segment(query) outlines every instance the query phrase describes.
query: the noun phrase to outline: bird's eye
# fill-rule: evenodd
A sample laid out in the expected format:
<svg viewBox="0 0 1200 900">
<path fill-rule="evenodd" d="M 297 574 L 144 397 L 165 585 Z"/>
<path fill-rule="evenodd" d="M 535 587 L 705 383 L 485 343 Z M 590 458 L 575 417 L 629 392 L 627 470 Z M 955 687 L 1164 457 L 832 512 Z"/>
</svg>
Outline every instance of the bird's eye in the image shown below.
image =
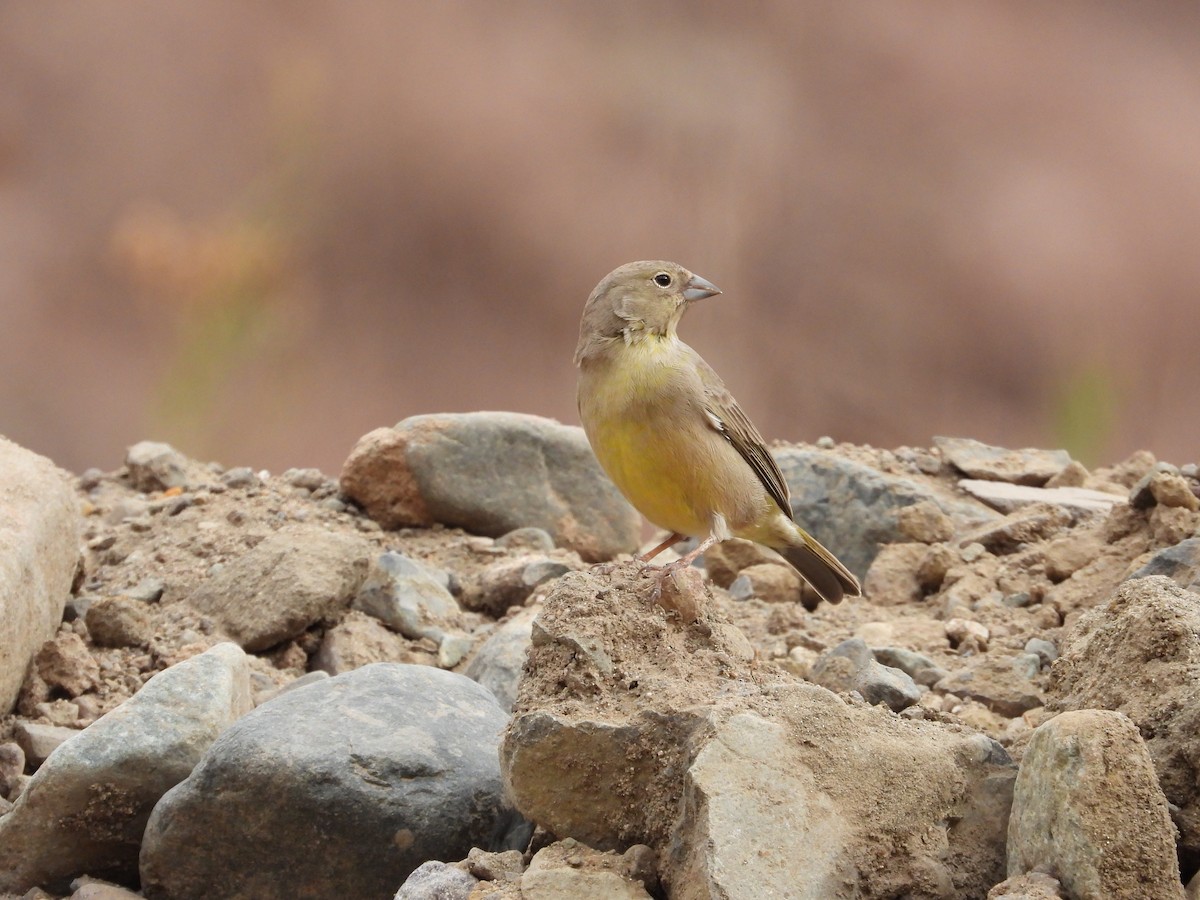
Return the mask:
<svg viewBox="0 0 1200 900">
<path fill-rule="evenodd" d="M 671 283 L 671 276 L 663 271 L 654 276 L 655 283 L 662 287 L 668 287 Z"/>
</svg>

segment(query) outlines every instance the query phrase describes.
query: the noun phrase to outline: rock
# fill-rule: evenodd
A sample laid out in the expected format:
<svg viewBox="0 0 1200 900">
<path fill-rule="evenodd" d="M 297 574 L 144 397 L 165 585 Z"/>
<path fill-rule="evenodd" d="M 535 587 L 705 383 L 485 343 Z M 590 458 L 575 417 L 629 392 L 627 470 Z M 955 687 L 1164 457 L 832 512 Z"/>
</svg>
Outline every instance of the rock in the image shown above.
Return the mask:
<svg viewBox="0 0 1200 900">
<path fill-rule="evenodd" d="M 1100 534 L 1092 530 L 1076 530 L 1068 534 L 1050 541 L 1042 551 L 1046 575 L 1053 582 L 1061 582 L 1101 555 L 1104 549 L 1104 543 Z"/>
<path fill-rule="evenodd" d="M 476 579 L 465 580 L 462 599 L 463 605 L 472 610 L 482 612 L 494 617 L 500 617 L 511 607 L 523 605 L 539 586 L 560 577 L 571 570 L 569 566 L 558 560 L 544 557 L 526 557 L 498 562 L 484 569 Z"/>
<path fill-rule="evenodd" d="M 221 483 L 230 488 L 240 488 L 251 489 L 260 487 L 262 483 L 257 474 L 249 467 L 236 467 L 226 470 L 221 476 Z"/>
<path fill-rule="evenodd" d="M 1010 876 L 1033 871 L 1054 872 L 1070 897 L 1135 897 L 1154 900 L 1183 897 L 1172 824 L 1166 800 L 1158 786 L 1153 763 L 1135 725 L 1125 715 L 1105 710 L 1085 710 L 1061 714 L 1036 728 L 1027 746 L 1016 781 L 1008 837 L 1008 872 Z"/>
<path fill-rule="evenodd" d="M 1041 542 L 1059 533 L 1071 523 L 1071 515 L 1061 507 L 1050 504 L 1030 504 L 1008 514 L 999 521 L 989 523 L 966 533 L 960 543 L 964 547 L 977 542 L 990 553 L 998 555 L 1015 552 L 1026 544 Z"/>
<path fill-rule="evenodd" d="M 403 639 L 382 625 L 378 620 L 359 612 L 352 611 L 342 622 L 327 631 L 312 661 L 313 668 L 332 675 L 338 675 L 376 662 L 415 663 L 419 661 Z"/>
<path fill-rule="evenodd" d="M 0 890 L 23 891 L 37 885 L 60 891 L 75 877 L 86 873 L 136 884 L 138 848 L 152 807 L 167 790 L 187 776 L 215 737 L 250 707 L 248 658 L 235 646 L 226 642 L 153 676 L 136 695 L 63 744 L 41 765 L 9 814 L 0 819 Z"/>
<path fill-rule="evenodd" d="M 791 490 L 791 504 L 796 521 L 833 552 L 857 577 L 864 578 L 880 545 L 910 541 L 900 526 L 898 516 L 901 509 L 925 501 L 931 502 L 952 519 L 966 525 L 983 523 L 996 517 L 993 511 L 972 500 L 956 496 L 928 484 L 884 473 L 829 452 L 785 447 L 774 454 Z"/>
<path fill-rule="evenodd" d="M 1089 480 L 1090 474 L 1085 466 L 1080 462 L 1072 460 L 1069 464 L 1045 483 L 1045 487 L 1049 488 L 1074 487 L 1084 487 Z"/>
<path fill-rule="evenodd" d="M 734 538 L 715 544 L 706 551 L 703 557 L 705 570 L 712 581 L 721 587 L 728 589 L 740 572 L 745 569 L 756 565 L 772 563 L 786 565 L 778 554 L 766 547 L 750 541 Z"/>
<path fill-rule="evenodd" d="M 80 729 L 56 725 L 50 725 L 34 722 L 19 722 L 14 728 L 14 738 L 31 767 L 39 768 L 59 746 L 80 733 Z"/>
<path fill-rule="evenodd" d="M 767 603 L 795 603 L 801 598 L 801 579 L 797 572 L 789 566 L 775 563 L 764 563 L 750 566 L 742 570 L 729 588 L 731 594 L 735 599 L 742 600 L 755 597 Z"/>
<path fill-rule="evenodd" d="M 361 438 L 344 465 L 340 482 L 342 491 L 384 527 L 427 526 L 438 522 L 495 537 L 525 526 L 539 527 L 551 535 L 555 545 L 577 551 L 586 561 L 601 561 L 638 548 L 641 523 L 638 515 L 603 474 L 581 429 L 539 417 L 501 411 L 416 416 L 405 420 L 392 429 L 378 429 Z"/>
<path fill-rule="evenodd" d="M 936 503 L 926 500 L 899 509 L 897 513 L 897 524 L 901 533 L 910 541 L 927 544 L 932 544 L 950 540 L 954 533 L 954 522 Z"/>
<path fill-rule="evenodd" d="M 544 529 L 535 527 L 520 527 L 496 538 L 496 546 L 504 549 L 522 551 L 533 553 L 547 553 L 556 548 L 553 537 Z"/>
<path fill-rule="evenodd" d="M 587 847 L 572 839 L 566 839 L 543 848 L 535 854 L 520 881 L 521 896 L 527 900 L 564 900 L 568 898 L 587 898 L 591 900 L 650 900 L 650 895 L 641 882 L 633 879 L 628 872 L 628 859 L 614 852 L 600 852 Z"/>
<path fill-rule="evenodd" d="M 1200 759 L 1200 705 L 1195 692 L 1196 673 L 1200 671 L 1200 596 L 1182 589 L 1164 576 L 1154 576 L 1124 582 L 1110 599 L 1081 615 L 1060 643 L 1060 656 L 1050 671 L 1047 691 L 1051 710 L 1109 709 L 1125 713 L 1141 730 L 1167 800 L 1178 808 L 1172 816 L 1180 831 L 1179 843 L 1184 853 L 1200 854 L 1200 785 L 1195 778 L 1196 760 Z"/>
<path fill-rule="evenodd" d="M 924 594 L 918 575 L 922 563 L 929 554 L 930 548 L 927 544 L 910 542 L 883 545 L 868 570 L 864 583 L 864 593 L 874 603 L 891 606 L 920 602 Z"/>
<path fill-rule="evenodd" d="M 990 637 L 989 629 L 981 623 L 973 620 L 958 618 L 952 618 L 945 622 L 945 634 L 950 643 L 951 647 L 961 649 L 971 649 L 979 652 L 986 651 Z"/>
<path fill-rule="evenodd" d="M 55 636 L 73 582 L 79 557 L 80 521 L 73 485 L 66 474 L 54 466 L 52 462 L 0 437 L 0 570 L 0 648 L 0 716 L 12 710 L 32 659 L 43 643 Z"/>
<path fill-rule="evenodd" d="M 1038 656 L 1043 666 L 1049 665 L 1057 659 L 1059 655 L 1058 649 L 1053 642 L 1040 638 L 1030 638 L 1024 646 L 1024 651 Z"/>
<path fill-rule="evenodd" d="M 1132 507 L 1139 509 L 1146 509 L 1156 505 L 1168 507 L 1177 507 L 1192 511 L 1200 510 L 1200 498 L 1193 492 L 1190 481 L 1172 467 L 1160 462 L 1155 468 L 1145 474 L 1131 489 L 1129 495 L 1129 502 Z"/>
<path fill-rule="evenodd" d="M 872 652 L 876 660 L 883 665 L 901 670 L 913 678 L 917 683 L 932 684 L 948 673 L 931 658 L 918 652 L 898 647 L 872 647 Z"/>
<path fill-rule="evenodd" d="M 811 680 L 831 690 L 844 692 L 857 691 L 868 703 L 885 705 L 897 712 L 917 702 L 921 692 L 909 675 L 902 670 L 879 664 L 862 638 L 852 638 L 843 642 L 820 657 L 812 669 Z"/>
<path fill-rule="evenodd" d="M 479 882 L 477 878 L 457 866 L 437 861 L 426 861 L 411 872 L 395 895 L 394 900 L 467 900 L 472 890 Z"/>
<path fill-rule="evenodd" d="M 346 608 L 362 583 L 375 548 L 364 539 L 328 530 L 321 525 L 293 524 L 280 529 L 200 583 L 186 599 L 193 608 L 216 619 L 228 635 L 247 650 L 259 651 L 300 635 L 313 624 Z"/>
<path fill-rule="evenodd" d="M 462 673 L 489 689 L 506 712 L 511 712 L 530 643 L 534 618 L 539 610 L 536 606 L 522 610 L 500 625 L 480 648 Z"/>
<path fill-rule="evenodd" d="M 1030 710 L 1043 705 L 1043 700 L 1035 685 L 1027 678 L 1013 669 L 1010 660 L 982 658 L 975 666 L 953 672 L 935 685 L 936 689 L 980 702 L 998 715 L 1015 718 Z"/>
<path fill-rule="evenodd" d="M 414 640 L 426 637 L 439 642 L 447 630 L 458 626 L 461 622 L 461 611 L 458 603 L 448 590 L 449 578 L 447 573 L 434 570 L 400 553 L 390 551 L 374 558 L 367 576 L 352 602 L 353 607 L 373 616 L 401 634 Z"/>
<path fill-rule="evenodd" d="M 1047 488 L 1031 487 L 985 480 L 961 479 L 958 487 L 1002 513 L 1011 513 L 1031 504 L 1049 504 L 1063 507 L 1078 515 L 1109 511 L 1116 505 L 1125 502 L 1120 495 L 1082 488 Z"/>
<path fill-rule="evenodd" d="M 525 869 L 524 855 L 521 851 L 513 850 L 498 852 L 487 852 L 473 847 L 466 860 L 467 870 L 478 879 L 493 882 L 518 882 Z"/>
<path fill-rule="evenodd" d="M 68 697 L 77 697 L 97 687 L 100 682 L 99 665 L 80 636 L 73 632 L 63 631 L 41 646 L 35 658 L 34 664 L 37 674 L 49 687 L 63 691 Z"/>
<path fill-rule="evenodd" d="M 0 797 L 15 801 L 24 771 L 26 759 L 24 751 L 19 744 L 11 742 L 0 743 Z"/>
<path fill-rule="evenodd" d="M 1009 878 L 989 891 L 986 900 L 1061 900 L 1064 896 L 1060 891 L 1061 884 L 1055 877 L 1039 872 L 1032 872 Z"/>
<path fill-rule="evenodd" d="M 1064 470 L 1072 462 L 1066 450 L 1053 451 L 1037 449 L 1011 450 L 992 446 L 970 439 L 936 436 L 933 440 L 934 447 L 941 451 L 943 458 L 961 472 L 971 478 L 1033 486 L 1040 486 Z"/>
<path fill-rule="evenodd" d="M 173 488 L 184 488 L 189 486 L 189 470 L 198 466 L 168 444 L 150 441 L 142 441 L 128 448 L 125 461 L 133 487 L 137 490 L 148 493 Z"/>
<path fill-rule="evenodd" d="M 1200 593 L 1200 537 L 1185 540 L 1155 554 L 1140 568 L 1131 574 L 1127 580 L 1133 580 L 1157 575 L 1171 578 L 1180 587 Z"/>
<path fill-rule="evenodd" d="M 192 774 L 161 800 L 147 826 L 141 856 L 142 887 L 147 897 L 180 900 L 213 896 L 296 897 L 299 884 L 310 897 L 371 897 L 388 895 L 421 863 L 431 859 L 461 859 L 472 846 L 504 850 L 528 839 L 502 793 L 496 746 L 507 718 L 487 690 L 464 677 L 429 667 L 379 663 L 277 696 L 234 724 L 212 747 Z"/>
<path fill-rule="evenodd" d="M 148 645 L 153 635 L 153 626 L 150 616 L 143 603 L 120 596 L 100 597 L 89 605 L 85 618 L 89 635 L 96 645 L 107 647 L 131 647 Z"/>
<path fill-rule="evenodd" d="M 664 849 L 662 893 L 672 897 L 981 896 L 1003 876 L 1004 830 L 1014 771 L 1002 749 L 987 738 L 923 721 L 905 721 L 888 710 L 842 700 L 825 690 L 755 666 L 733 642 L 728 624 L 715 608 L 702 604 L 692 625 L 670 614 L 653 600 L 654 584 L 631 565 L 615 567 L 609 574 L 571 573 L 554 586 L 536 623 L 528 663 L 501 752 L 504 775 L 519 808 L 550 833 L 573 835 L 600 850 L 640 843 Z"/>
</svg>

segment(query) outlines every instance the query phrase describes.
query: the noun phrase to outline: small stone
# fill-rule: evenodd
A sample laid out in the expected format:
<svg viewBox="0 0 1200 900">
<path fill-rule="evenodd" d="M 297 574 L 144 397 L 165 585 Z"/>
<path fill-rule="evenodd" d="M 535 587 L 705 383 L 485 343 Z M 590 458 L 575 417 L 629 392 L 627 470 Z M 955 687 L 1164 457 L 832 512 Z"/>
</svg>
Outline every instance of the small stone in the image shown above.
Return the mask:
<svg viewBox="0 0 1200 900">
<path fill-rule="evenodd" d="M 523 872 L 525 867 L 523 854 L 517 849 L 491 853 L 474 846 L 469 852 L 466 862 L 469 873 L 482 881 L 502 882 L 518 880 Z"/>
<path fill-rule="evenodd" d="M 744 568 L 730 587 L 730 592 L 737 599 L 748 599 L 739 596 L 733 585 L 739 585 L 739 590 L 749 590 L 749 595 L 768 603 L 793 603 L 800 597 L 801 580 L 798 574 L 789 566 L 770 563 L 760 563 Z"/>
<path fill-rule="evenodd" d="M 315 491 L 324 485 L 327 479 L 318 468 L 292 468 L 285 471 L 280 477 L 289 485 L 311 491 Z"/>
<path fill-rule="evenodd" d="M 1071 524 L 1071 514 L 1061 507 L 1050 504 L 1031 504 L 1005 516 L 1002 520 L 990 523 L 967 534 L 963 539 L 964 548 L 976 542 L 993 554 L 1005 554 L 1020 549 L 1023 545 L 1043 541 L 1059 533 Z M 966 561 L 973 561 L 963 553 Z"/>
<path fill-rule="evenodd" d="M 43 644 L 34 659 L 38 676 L 50 687 L 60 689 L 72 698 L 98 687 L 100 672 L 98 664 L 87 648 L 80 636 L 72 632 L 60 632 L 54 639 Z"/>
<path fill-rule="evenodd" d="M 479 883 L 477 878 L 457 866 L 437 861 L 427 861 L 418 866 L 408 877 L 395 895 L 394 900 L 467 900 L 472 890 Z"/>
<path fill-rule="evenodd" d="M 153 635 L 153 625 L 144 604 L 121 596 L 98 598 L 88 609 L 85 620 L 90 636 L 95 644 L 105 647 L 131 647 L 148 645 Z"/>
<path fill-rule="evenodd" d="M 1060 900 L 1064 896 L 1061 892 L 1061 883 L 1050 875 L 1039 872 L 1030 872 L 1008 878 L 1000 884 L 992 888 L 987 895 L 987 900 Z"/>
<path fill-rule="evenodd" d="M 980 650 L 986 650 L 990 636 L 988 628 L 981 623 L 971 620 L 959 618 L 952 618 L 945 623 L 945 633 L 952 646 L 956 648 L 969 641 L 973 641 L 975 646 Z"/>
<path fill-rule="evenodd" d="M 1150 479 L 1149 490 L 1155 502 L 1162 506 L 1171 507 L 1178 507 L 1193 511 L 1200 509 L 1200 500 L 1192 490 L 1189 481 L 1177 473 L 1157 472 Z"/>
<path fill-rule="evenodd" d="M 959 485 L 964 491 L 1002 513 L 1009 513 L 1033 503 L 1047 503 L 1061 506 L 1079 514 L 1095 512 L 1107 512 L 1122 501 L 1122 497 L 1116 494 L 1083 488 L 1040 488 L 975 479 L 961 479 Z"/>
<path fill-rule="evenodd" d="M 545 529 L 528 526 L 512 530 L 496 539 L 495 545 L 504 549 L 524 551 L 532 553 L 547 553 L 555 549 L 554 539 Z"/>
<path fill-rule="evenodd" d="M 962 544 L 960 552 L 960 557 L 964 562 L 971 563 L 976 561 L 987 555 L 987 549 L 983 544 L 976 542 L 971 542 Z"/>
<path fill-rule="evenodd" d="M 352 607 L 375 617 L 395 631 L 414 640 L 426 637 L 438 642 L 447 629 L 457 626 L 461 618 L 461 609 L 447 587 L 449 579 L 446 573 L 426 566 L 402 554 L 390 551 L 379 556 L 372 562 L 366 578 L 352 601 Z"/>
<path fill-rule="evenodd" d="M 1032 638 L 1025 643 L 1024 651 L 1038 656 L 1043 666 L 1050 664 L 1057 659 L 1059 654 L 1056 646 L 1053 642 L 1040 638 Z"/>
<path fill-rule="evenodd" d="M 831 437 L 826 435 L 818 438 L 815 444 L 819 449 L 826 450 L 831 450 L 835 448 L 836 444 L 835 440 Z"/>
<path fill-rule="evenodd" d="M 511 606 L 523 606 L 540 585 L 560 577 L 570 571 L 570 567 L 560 561 L 548 558 L 531 558 L 527 557 L 496 562 L 482 571 L 477 578 L 466 582 L 461 600 L 466 608 L 500 618 Z"/>
<path fill-rule="evenodd" d="M 165 590 L 165 583 L 159 578 L 147 578 L 141 580 L 137 584 L 123 592 L 123 596 L 136 601 L 147 603 L 153 603 L 160 600 Z"/>
<path fill-rule="evenodd" d="M 929 547 L 916 568 L 915 575 L 918 584 L 925 593 L 933 593 L 940 589 L 948 572 L 958 561 L 958 557 L 951 548 L 943 544 L 937 544 Z"/>
<path fill-rule="evenodd" d="M 14 728 L 14 739 L 24 753 L 27 764 L 34 769 L 39 768 L 58 746 L 80 733 L 80 729 L 26 722 L 18 722 Z"/>
<path fill-rule="evenodd" d="M 767 548 L 752 542 L 734 538 L 714 544 L 704 553 L 704 567 L 710 579 L 720 587 L 729 588 L 733 581 L 741 571 L 752 566 L 768 563 L 781 564 L 781 557 Z"/>
<path fill-rule="evenodd" d="M 1013 608 L 1023 608 L 1029 606 L 1033 601 L 1032 595 L 1028 592 L 1023 591 L 1005 595 L 1001 602 L 1006 606 Z"/>
<path fill-rule="evenodd" d="M 1033 679 L 1040 672 L 1042 665 L 1042 660 L 1036 653 L 1022 653 L 1012 657 L 1012 666 L 1015 672 L 1027 679 Z"/>
<path fill-rule="evenodd" d="M 930 500 L 924 500 L 910 506 L 902 507 L 897 513 L 897 523 L 901 533 L 912 541 L 929 544 L 950 540 L 954 532 L 953 522 L 936 503 Z"/>
<path fill-rule="evenodd" d="M 890 605 L 899 605 L 918 602 L 923 598 L 923 586 L 918 574 L 924 561 L 931 554 L 931 548 L 924 543 L 907 542 L 883 545 L 872 563 L 864 581 L 864 593 L 875 603 Z"/>
<path fill-rule="evenodd" d="M 811 680 L 831 690 L 845 692 L 856 691 L 870 704 L 887 706 L 897 712 L 915 703 L 922 693 L 909 675 L 897 668 L 882 665 L 875 659 L 867 645 L 861 638 L 850 638 L 821 656 L 813 667 Z"/>
<path fill-rule="evenodd" d="M 131 481 L 136 490 L 147 492 L 158 491 L 176 487 L 186 487 L 188 483 L 187 470 L 189 460 L 167 443 L 144 441 L 127 448 L 125 463 L 128 468 Z"/>
<path fill-rule="evenodd" d="M 261 486 L 261 481 L 252 468 L 243 466 L 226 470 L 221 476 L 221 481 L 227 488 L 255 488 Z"/>
<path fill-rule="evenodd" d="M 1052 451 L 1036 449 L 1011 450 L 987 445 L 975 440 L 940 436 L 933 439 L 933 444 L 950 464 L 969 477 L 1023 485 L 1041 486 L 1067 467 L 1071 461 L 1069 454 L 1063 450 Z"/>
<path fill-rule="evenodd" d="M 24 773 L 26 759 L 24 752 L 19 744 L 12 742 L 0 743 L 0 797 L 15 800 L 17 795 L 21 777 Z"/>
<path fill-rule="evenodd" d="M 472 648 L 474 642 L 470 636 L 464 634 L 446 633 L 439 642 L 437 660 L 439 668 L 446 669 L 451 669 L 458 665 Z"/>
<path fill-rule="evenodd" d="M 1090 475 L 1086 467 L 1080 462 L 1072 460 L 1066 467 L 1047 481 L 1045 487 L 1052 489 L 1057 488 L 1080 488 L 1086 484 Z"/>
</svg>

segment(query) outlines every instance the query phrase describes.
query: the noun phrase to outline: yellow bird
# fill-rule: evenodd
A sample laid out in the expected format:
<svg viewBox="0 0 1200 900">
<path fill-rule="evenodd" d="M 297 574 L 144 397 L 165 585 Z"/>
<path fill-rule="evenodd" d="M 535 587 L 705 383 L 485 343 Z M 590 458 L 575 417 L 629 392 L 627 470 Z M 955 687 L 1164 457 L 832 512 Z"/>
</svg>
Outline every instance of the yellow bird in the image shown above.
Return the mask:
<svg viewBox="0 0 1200 900">
<path fill-rule="evenodd" d="M 596 285 L 584 308 L 574 361 L 580 370 L 577 397 L 582 424 L 599 462 L 628 500 L 651 522 L 671 533 L 663 543 L 640 558 L 646 561 L 686 537 L 703 538 L 696 548 L 668 568 L 687 565 L 717 541 L 739 536 L 774 548 L 829 602 L 838 603 L 844 595 L 861 596 L 860 582 L 836 557 L 793 521 L 787 484 L 759 434 L 713 369 L 677 335 L 677 325 L 690 303 L 721 293 L 711 282 L 670 261 L 636 261 L 617 268 Z"/>
</svg>

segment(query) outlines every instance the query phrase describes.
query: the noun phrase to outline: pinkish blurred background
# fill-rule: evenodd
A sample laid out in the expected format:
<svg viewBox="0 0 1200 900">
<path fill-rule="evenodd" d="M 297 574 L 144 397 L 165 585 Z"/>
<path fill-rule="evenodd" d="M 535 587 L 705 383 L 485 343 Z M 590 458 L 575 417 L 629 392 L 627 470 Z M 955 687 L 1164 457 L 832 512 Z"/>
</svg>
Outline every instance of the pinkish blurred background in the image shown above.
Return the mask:
<svg viewBox="0 0 1200 900">
<path fill-rule="evenodd" d="M 575 421 L 573 353 L 581 304 L 600 276 L 631 258 L 671 257 L 717 283 L 726 293 L 692 311 L 682 333 L 721 373 L 768 438 L 927 445 L 934 434 L 964 435 L 1009 446 L 1065 446 L 1088 464 L 1111 462 L 1141 447 L 1178 463 L 1196 460 L 1200 352 L 1200 7 L 1191 2 L 977 2 L 566 4 L 160 1 L 153 4 L 12 0 L 0 6 L 0 432 L 74 470 L 120 466 L 125 446 L 143 438 L 166 440 L 199 458 L 275 469 L 313 464 L 333 473 L 362 432 L 422 412 L 507 408 Z"/>
</svg>

